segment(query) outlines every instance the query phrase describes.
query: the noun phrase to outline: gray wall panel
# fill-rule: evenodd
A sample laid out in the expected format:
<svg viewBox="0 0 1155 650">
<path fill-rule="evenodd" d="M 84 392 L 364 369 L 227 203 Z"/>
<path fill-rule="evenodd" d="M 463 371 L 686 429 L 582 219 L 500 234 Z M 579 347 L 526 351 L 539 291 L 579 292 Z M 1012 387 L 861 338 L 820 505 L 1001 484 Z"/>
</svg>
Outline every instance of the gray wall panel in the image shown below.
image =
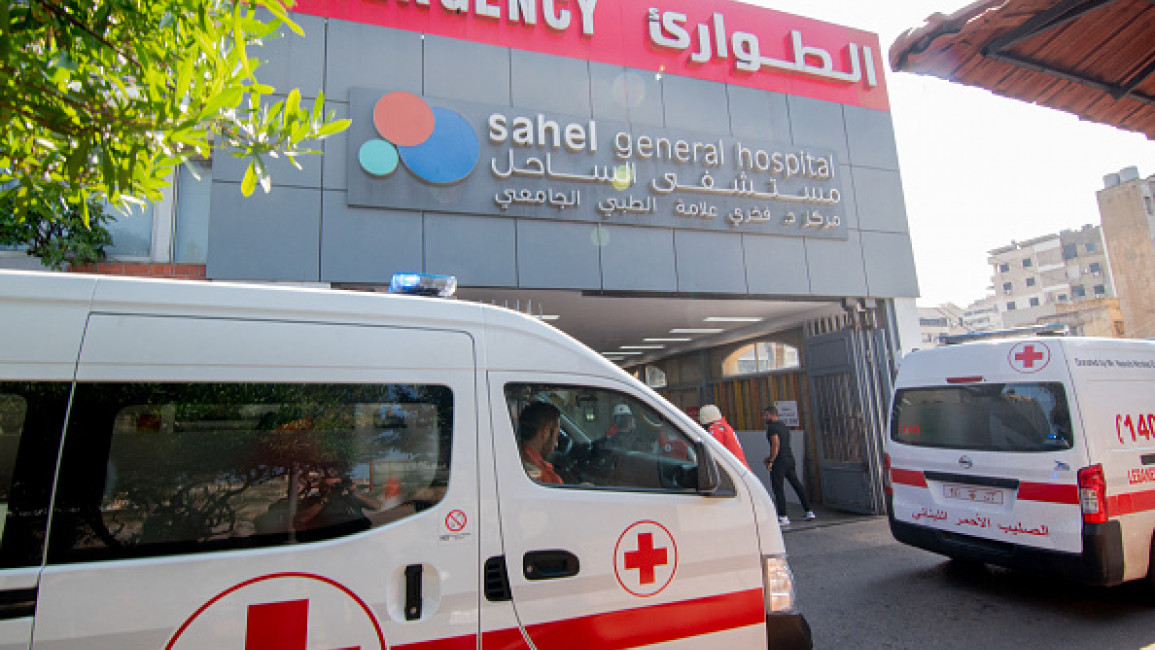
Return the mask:
<svg viewBox="0 0 1155 650">
<path fill-rule="evenodd" d="M 857 205 L 855 198 L 854 187 L 854 178 L 851 166 L 847 165 L 839 165 L 838 171 L 843 193 L 841 203 L 836 207 L 840 210 L 843 221 L 849 229 L 860 229 L 859 223 Z"/>
<path fill-rule="evenodd" d="M 322 204 L 323 208 L 320 267 L 320 279 L 326 282 L 368 282 L 388 284 L 394 272 L 416 272 L 422 270 L 422 214 L 417 212 L 376 209 L 364 209 L 347 206 L 344 192 L 324 192 Z"/>
<path fill-rule="evenodd" d="M 518 220 L 517 225 L 517 260 L 518 286 L 522 288 L 601 289 L 597 225 Z"/>
<path fill-rule="evenodd" d="M 745 235 L 743 239 L 744 254 L 749 292 L 753 294 L 804 295 L 809 294 L 810 286 L 804 240 L 796 238 L 771 237 L 752 235 Z"/>
<path fill-rule="evenodd" d="M 851 230 L 847 241 L 837 241 L 806 239 L 807 263 L 809 272 L 811 294 L 818 296 L 865 296 L 867 292 L 860 235 L 859 231 Z"/>
<path fill-rule="evenodd" d="M 420 34 L 370 25 L 336 20 L 329 23 L 328 54 L 326 61 L 326 97 L 347 102 L 349 88 L 356 87 L 422 93 L 422 40 Z"/>
<path fill-rule="evenodd" d="M 463 286 L 516 286 L 515 222 L 510 219 L 500 219 L 431 213 L 426 213 L 424 219 L 425 272 L 455 276 Z"/>
<path fill-rule="evenodd" d="M 910 237 L 903 234 L 864 232 L 861 234 L 865 271 L 870 295 L 875 296 L 914 298 L 920 296 Z"/>
<path fill-rule="evenodd" d="M 679 231 L 675 233 L 675 248 L 677 257 L 678 291 L 692 293 L 747 293 L 743 250 L 741 237 L 726 233 Z"/>
<path fill-rule="evenodd" d="M 347 189 L 347 149 L 349 138 L 349 129 L 326 138 L 321 142 L 324 154 L 322 160 L 322 180 L 323 188 L 327 190 L 336 189 L 343 190 Z M 327 102 L 327 106 L 333 110 L 337 119 L 347 119 L 349 115 L 349 105 L 344 103 L 336 104 Z"/>
<path fill-rule="evenodd" d="M 661 81 L 651 72 L 598 63 L 590 61 L 591 89 L 591 100 L 594 118 L 629 121 L 636 125 L 664 126 Z"/>
<path fill-rule="evenodd" d="M 673 230 L 668 229 L 601 226 L 599 230 L 601 243 L 602 285 L 605 290 L 677 291 Z"/>
<path fill-rule="evenodd" d="M 553 111 L 580 116 L 591 116 L 590 77 L 587 62 L 577 59 L 564 58 L 521 50 L 510 50 L 511 88 L 513 106 L 544 111 Z"/>
<path fill-rule="evenodd" d="M 269 195 L 258 191 L 248 198 L 242 198 L 238 184 L 214 182 L 210 202 L 209 240 L 206 270 L 209 279 L 241 279 L 313 282 L 319 280 L 320 220 L 321 191 L 277 186 Z"/>
<path fill-rule="evenodd" d="M 262 46 L 246 49 L 248 57 L 254 57 L 264 62 L 255 72 L 261 83 L 273 86 L 279 94 L 286 95 L 294 88 L 298 88 L 304 97 L 315 97 L 324 82 L 324 51 L 326 36 L 325 19 L 301 14 L 294 14 L 293 19 L 305 33 L 304 37 L 299 36 L 289 29 L 282 27 L 280 37 L 264 39 Z M 271 18 L 267 11 L 264 17 Z"/>
<path fill-rule="evenodd" d="M 664 76 L 662 80 L 664 109 L 666 126 L 670 128 L 687 129 L 699 132 L 724 134 L 729 132 L 729 112 L 725 85 L 717 83 L 680 77 Z"/>
<path fill-rule="evenodd" d="M 791 143 L 790 123 L 786 96 L 779 94 L 738 86 L 727 86 L 731 133 L 737 137 L 747 136 L 774 142 Z"/>
<path fill-rule="evenodd" d="M 854 167 L 852 171 L 859 225 L 860 229 L 865 230 L 905 233 L 909 230 L 900 176 L 898 172 L 859 167 Z"/>
<path fill-rule="evenodd" d="M 428 35 L 424 38 L 423 86 L 425 95 L 450 99 L 457 99 L 489 104 L 510 105 L 510 52 L 508 48 Z"/>
<path fill-rule="evenodd" d="M 849 152 L 849 162 L 854 165 L 891 170 L 898 170 L 898 160 L 893 122 L 889 112 L 852 106 L 844 106 L 845 120 Z"/>
<path fill-rule="evenodd" d="M 842 105 L 834 103 L 790 95 L 787 99 L 790 113 L 792 142 L 812 146 L 819 146 L 832 149 L 837 153 L 837 159 L 841 161 L 848 160 L 848 151 Z"/>
</svg>

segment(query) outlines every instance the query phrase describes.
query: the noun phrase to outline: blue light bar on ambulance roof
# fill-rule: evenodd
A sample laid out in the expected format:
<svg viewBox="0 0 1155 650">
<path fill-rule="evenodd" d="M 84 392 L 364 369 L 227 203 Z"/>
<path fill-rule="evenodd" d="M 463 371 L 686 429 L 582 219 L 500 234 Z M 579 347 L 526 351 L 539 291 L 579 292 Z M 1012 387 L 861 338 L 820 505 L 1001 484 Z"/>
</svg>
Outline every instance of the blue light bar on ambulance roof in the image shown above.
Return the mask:
<svg viewBox="0 0 1155 650">
<path fill-rule="evenodd" d="M 457 281 L 454 276 L 410 273 L 397 273 L 392 276 L 389 290 L 390 294 L 400 294 L 439 297 L 452 297 L 456 291 Z"/>
</svg>

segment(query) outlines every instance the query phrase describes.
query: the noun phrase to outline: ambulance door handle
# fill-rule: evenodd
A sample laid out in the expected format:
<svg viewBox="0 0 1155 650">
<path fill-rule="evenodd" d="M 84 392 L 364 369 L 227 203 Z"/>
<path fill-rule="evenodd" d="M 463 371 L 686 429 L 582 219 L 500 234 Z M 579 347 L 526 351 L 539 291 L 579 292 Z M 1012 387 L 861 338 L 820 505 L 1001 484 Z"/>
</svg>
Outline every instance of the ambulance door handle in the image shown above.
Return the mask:
<svg viewBox="0 0 1155 650">
<path fill-rule="evenodd" d="M 576 555 L 564 550 L 543 550 L 527 552 L 523 558 L 523 572 L 527 580 L 542 580 L 562 578 L 576 575 L 580 569 L 580 563 Z"/>
<path fill-rule="evenodd" d="M 422 565 L 418 564 L 415 564 L 406 566 L 405 571 L 406 591 L 405 610 L 405 618 L 410 621 L 420 619 L 422 611 Z"/>
</svg>

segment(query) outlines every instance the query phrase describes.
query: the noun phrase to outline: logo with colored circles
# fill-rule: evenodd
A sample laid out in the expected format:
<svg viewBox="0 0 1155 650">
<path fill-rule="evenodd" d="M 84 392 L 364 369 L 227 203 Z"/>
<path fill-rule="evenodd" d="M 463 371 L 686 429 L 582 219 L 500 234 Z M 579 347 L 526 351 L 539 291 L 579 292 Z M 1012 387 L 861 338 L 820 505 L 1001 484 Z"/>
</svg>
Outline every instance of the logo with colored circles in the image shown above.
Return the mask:
<svg viewBox="0 0 1155 650">
<path fill-rule="evenodd" d="M 480 145 L 475 131 L 462 115 L 445 108 L 431 106 L 422 98 L 410 92 L 391 92 L 380 98 L 373 108 L 373 123 L 379 137 L 363 143 L 358 151 L 358 160 L 363 170 L 372 176 L 380 178 L 387 177 L 397 169 L 399 161 L 418 178 L 430 183 L 447 185 L 459 182 L 471 173 L 479 159 Z"/>
</svg>

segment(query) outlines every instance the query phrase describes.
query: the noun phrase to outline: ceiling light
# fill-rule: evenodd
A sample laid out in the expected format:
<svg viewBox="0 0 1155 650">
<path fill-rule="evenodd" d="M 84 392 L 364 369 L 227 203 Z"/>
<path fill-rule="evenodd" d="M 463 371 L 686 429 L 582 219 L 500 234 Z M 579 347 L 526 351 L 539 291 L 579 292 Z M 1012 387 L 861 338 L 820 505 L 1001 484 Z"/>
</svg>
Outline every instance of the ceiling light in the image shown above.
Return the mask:
<svg viewBox="0 0 1155 650">
<path fill-rule="evenodd" d="M 622 351 L 613 351 L 600 353 L 604 356 L 619 356 L 636 355 L 640 355 L 644 353 L 640 352 Z"/>
<path fill-rule="evenodd" d="M 690 338 L 644 338 L 642 341 L 652 343 L 666 343 L 689 342 L 693 340 Z"/>
<path fill-rule="evenodd" d="M 676 328 L 670 330 L 669 333 L 674 334 L 715 334 L 723 332 L 723 329 L 697 328 Z"/>
<path fill-rule="evenodd" d="M 759 322 L 764 319 L 760 317 L 734 317 L 712 316 L 704 319 L 705 322 Z"/>
<path fill-rule="evenodd" d="M 557 320 L 561 317 L 558 315 L 549 315 L 543 314 L 541 315 L 534 315 L 534 318 L 544 321 L 550 321 Z"/>
<path fill-rule="evenodd" d="M 619 348 L 625 350 L 652 350 L 663 349 L 666 347 L 663 345 L 624 345 Z"/>
</svg>

